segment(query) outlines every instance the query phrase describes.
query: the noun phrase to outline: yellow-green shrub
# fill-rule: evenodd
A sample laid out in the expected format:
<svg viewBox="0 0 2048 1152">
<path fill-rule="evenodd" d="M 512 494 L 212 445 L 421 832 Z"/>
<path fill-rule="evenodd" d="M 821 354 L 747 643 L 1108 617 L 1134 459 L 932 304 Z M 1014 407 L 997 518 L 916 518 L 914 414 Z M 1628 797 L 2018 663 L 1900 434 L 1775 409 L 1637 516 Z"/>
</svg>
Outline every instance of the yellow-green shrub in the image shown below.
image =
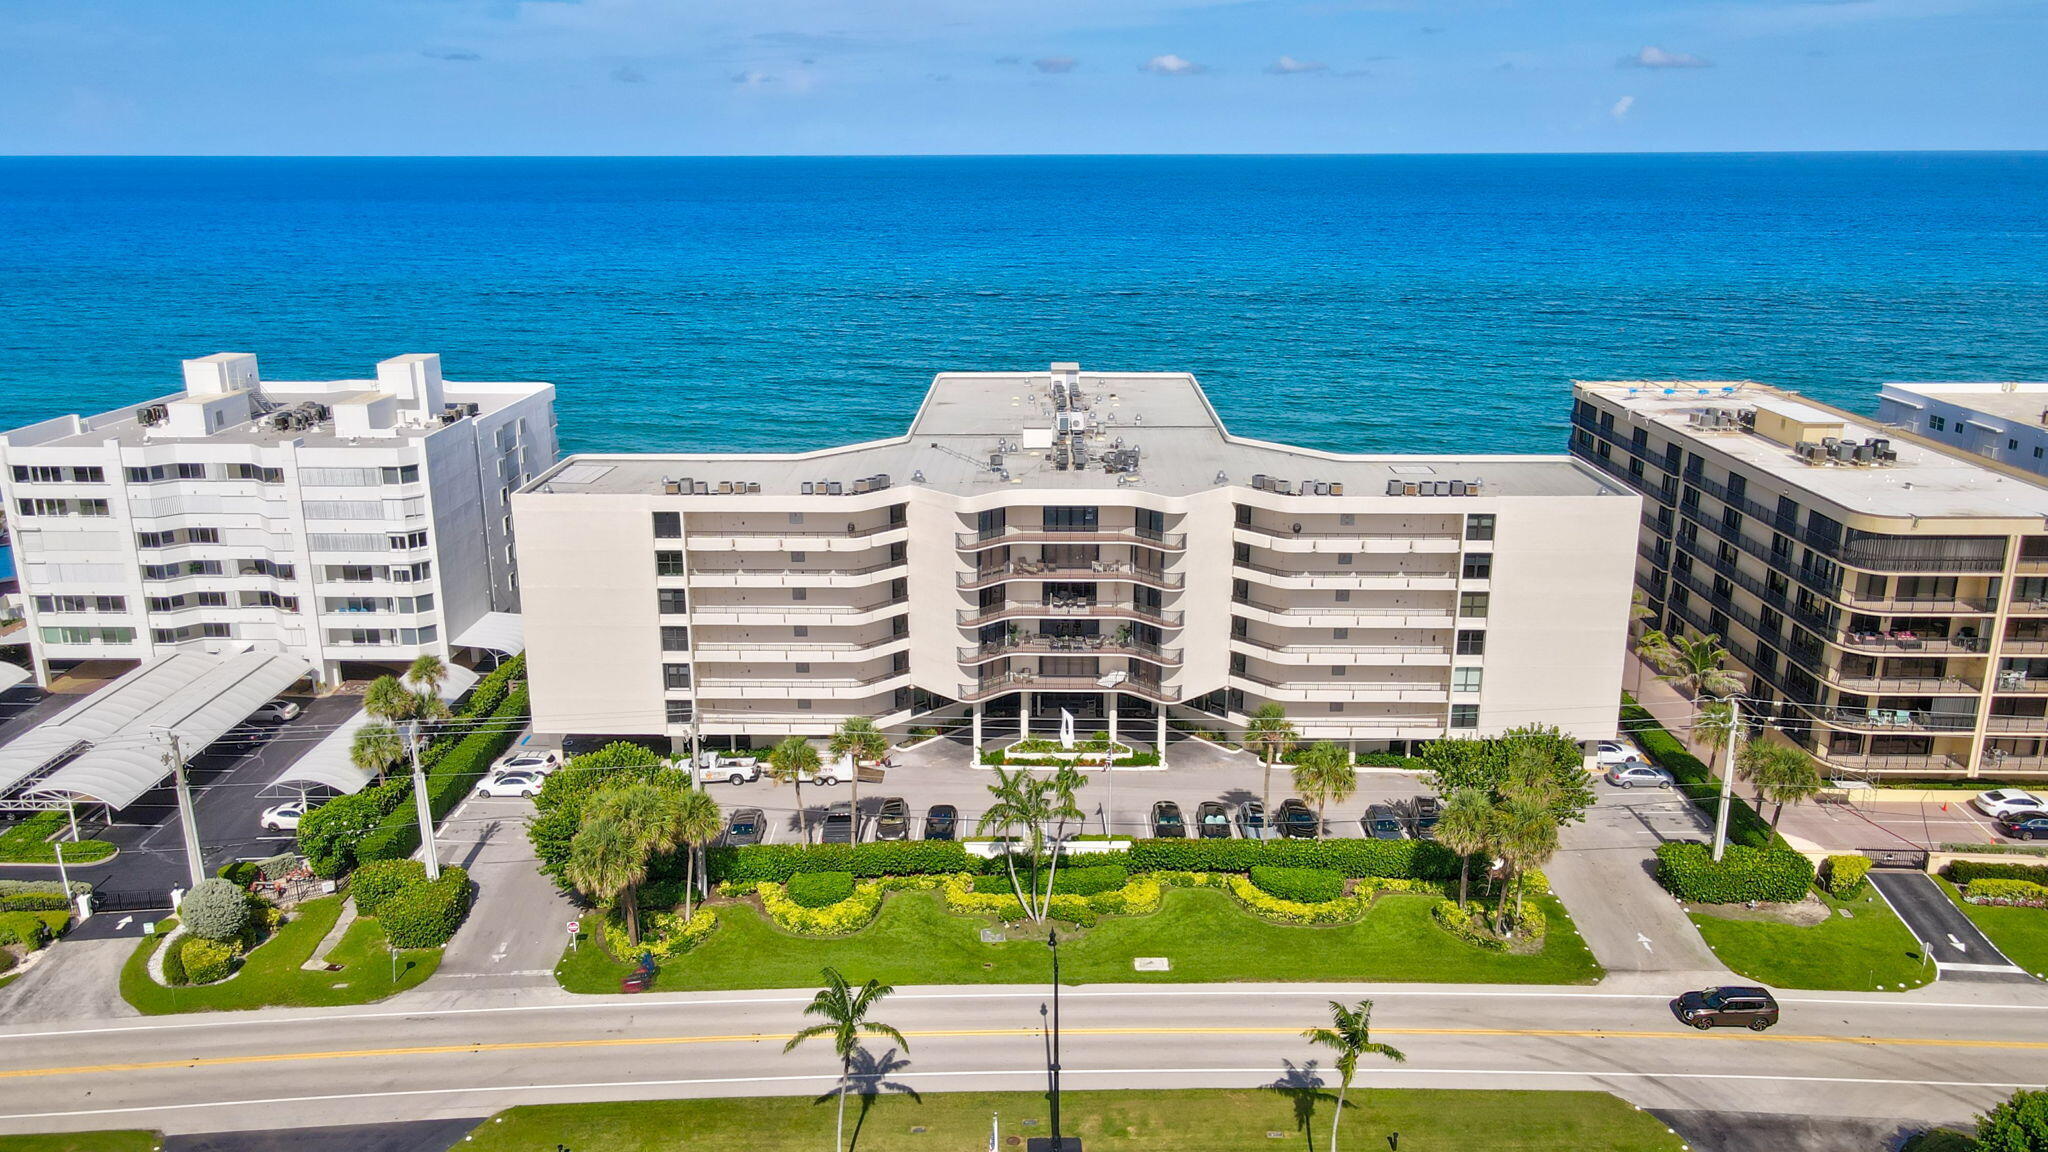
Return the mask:
<svg viewBox="0 0 2048 1152">
<path fill-rule="evenodd" d="M 644 911 L 640 914 L 641 940 L 636 946 L 630 939 L 618 915 L 607 916 L 603 925 L 605 942 L 612 955 L 624 959 L 636 959 L 643 954 L 651 954 L 659 961 L 686 953 L 712 934 L 718 926 L 718 917 L 712 909 L 699 907 L 687 921 L 677 912 Z"/>
<path fill-rule="evenodd" d="M 225 979 L 231 974 L 235 957 L 235 948 L 231 943 L 211 940 L 189 935 L 178 941 L 183 946 L 180 955 L 189 983 L 197 985 L 213 983 Z"/>
<path fill-rule="evenodd" d="M 847 935 L 867 927 L 878 913 L 886 888 L 884 884 L 868 881 L 854 885 L 853 894 L 845 900 L 820 908 L 807 908 L 790 899 L 784 885 L 770 881 L 758 883 L 755 890 L 771 920 L 786 930 L 803 936 L 832 937 Z"/>
<path fill-rule="evenodd" d="M 2048 886 L 2022 880 L 1987 878 L 1972 881 L 1967 888 L 1965 898 L 1969 903 L 2044 908 L 2048 908 Z"/>
<path fill-rule="evenodd" d="M 1824 884 L 1829 893 L 1839 899 L 1848 899 L 1858 894 L 1864 885 L 1866 876 L 1873 862 L 1865 856 L 1844 854 L 1825 857 L 1823 872 Z"/>
<path fill-rule="evenodd" d="M 1233 874 L 1226 878 L 1227 889 L 1238 901 L 1255 914 L 1277 922 L 1300 925 L 1322 925 L 1348 923 L 1359 918 L 1368 901 L 1357 897 L 1344 897 L 1314 904 L 1280 899 L 1261 890 L 1245 876 Z"/>
</svg>

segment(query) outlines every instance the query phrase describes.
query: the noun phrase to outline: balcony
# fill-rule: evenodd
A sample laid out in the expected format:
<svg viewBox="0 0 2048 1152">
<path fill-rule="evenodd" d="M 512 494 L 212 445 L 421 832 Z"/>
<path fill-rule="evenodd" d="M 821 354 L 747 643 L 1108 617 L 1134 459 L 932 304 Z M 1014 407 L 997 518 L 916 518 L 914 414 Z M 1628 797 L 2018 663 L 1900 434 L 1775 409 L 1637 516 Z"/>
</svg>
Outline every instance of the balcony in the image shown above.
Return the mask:
<svg viewBox="0 0 2048 1152">
<path fill-rule="evenodd" d="M 861 605 L 817 605 L 805 603 L 771 604 L 707 604 L 700 601 L 693 607 L 691 618 L 694 625 L 851 625 L 871 623 L 895 614 L 892 610 L 906 603 L 907 597 L 901 596 L 875 604 Z"/>
<path fill-rule="evenodd" d="M 1847 691 L 1866 694 L 1949 695 L 1977 695 L 1982 691 L 1980 686 L 1958 677 L 1914 678 L 1861 677 L 1844 674 L 1838 669 L 1831 669 L 1830 680 Z"/>
<path fill-rule="evenodd" d="M 699 642 L 693 646 L 698 663 L 748 663 L 825 662 L 843 659 L 863 659 L 908 649 L 909 637 L 905 633 L 864 643 L 823 643 L 800 640 L 767 639 L 751 641 Z"/>
<path fill-rule="evenodd" d="M 1961 775 L 1968 773 L 1966 765 L 1955 757 L 1941 754 L 1907 755 L 1858 754 L 1842 755 L 1829 754 L 1822 757 L 1829 766 L 1853 772 Z"/>
<path fill-rule="evenodd" d="M 794 678 L 702 677 L 696 690 L 700 699 L 769 699 L 778 700 L 800 698 L 839 700 L 863 700 L 900 683 L 907 683 L 909 675 L 908 670 L 861 678 L 808 677 Z"/>
<path fill-rule="evenodd" d="M 1129 639 L 1121 640 L 1108 636 L 1090 636 L 1068 637 L 1028 634 L 1016 641 L 1002 640 L 958 649 L 960 664 L 973 664 L 1013 655 L 1032 655 L 1036 654 L 1126 656 L 1165 666 L 1178 666 L 1182 661 L 1182 649 L 1161 647 Z"/>
<path fill-rule="evenodd" d="M 899 560 L 855 568 L 833 569 L 693 569 L 688 574 L 689 585 L 701 588 L 726 587 L 858 587 L 873 584 L 905 570 L 905 564 Z"/>
<path fill-rule="evenodd" d="M 1438 532 L 1421 531 L 1397 534 L 1379 533 L 1348 529 L 1332 532 L 1294 532 L 1291 527 L 1283 528 L 1238 524 L 1233 527 L 1234 542 L 1290 553 L 1423 553 L 1440 554 L 1462 552 L 1463 541 L 1459 533 L 1450 531 Z"/>
<path fill-rule="evenodd" d="M 1186 541 L 1185 533 L 1155 531 L 1137 528 L 1103 528 L 1085 531 L 1049 530 L 1041 528 L 1012 527 L 998 532 L 962 532 L 956 534 L 956 547 L 964 552 L 1015 544 L 1128 544 L 1168 551 L 1184 551 Z"/>
<path fill-rule="evenodd" d="M 1331 570 L 1289 571 L 1262 565 L 1238 563 L 1235 571 L 1258 573 L 1255 582 L 1276 587 L 1298 589 L 1343 589 L 1452 591 L 1458 586 L 1458 575 L 1449 572 L 1413 573 Z"/>
<path fill-rule="evenodd" d="M 1835 597 L 1858 612 L 1916 616 L 1990 614 L 1995 607 L 1985 600 L 1964 598 L 1874 598 L 1857 595 L 1845 589 Z M 2042 611 L 2048 611 L 2048 602 L 2043 602 Z"/>
<path fill-rule="evenodd" d="M 858 706 L 805 710 L 720 710 L 703 706 L 700 701 L 697 729 L 701 735 L 820 735 L 836 727 L 841 720 L 853 715 L 870 715 L 877 725 L 886 729 L 897 725 L 911 717 L 909 709 L 900 709 L 877 716 Z"/>
<path fill-rule="evenodd" d="M 1271 663 L 1319 665 L 1388 665 L 1449 666 L 1452 654 L 1446 644 L 1371 645 L 1367 644 L 1285 645 L 1243 636 L 1233 636 L 1231 640 L 1235 650 Z"/>
<path fill-rule="evenodd" d="M 770 551 L 850 552 L 882 547 L 908 540 L 908 528 L 905 524 L 883 525 L 846 532 L 844 524 L 832 525 L 827 517 L 820 515 L 822 522 L 814 528 L 797 525 L 782 529 L 722 530 L 689 533 L 685 539 L 659 542 L 703 552 L 737 551 Z"/>
<path fill-rule="evenodd" d="M 1286 607 L 1265 604 L 1243 598 L 1233 598 L 1233 603 L 1252 618 L 1282 626 L 1308 627 L 1451 628 L 1455 619 L 1450 606 L 1438 608 L 1423 607 L 1384 609 L 1344 604 Z M 1481 627 L 1480 618 L 1474 618 L 1473 627 Z"/>
<path fill-rule="evenodd" d="M 1098 677 L 1042 676 L 1030 671 L 1014 671 L 961 684 L 957 700 L 964 703 L 976 702 L 1014 691 L 1029 691 L 1114 692 L 1141 696 L 1157 702 L 1174 703 L 1179 699 L 1171 690 L 1159 684 L 1135 678 L 1126 679 L 1112 687 L 1105 687 Z"/>
<path fill-rule="evenodd" d="M 2037 694 L 2048 693 L 2048 678 L 2033 678 L 2022 672 L 2001 671 L 1996 674 L 1995 691 L 2001 694 Z"/>
<path fill-rule="evenodd" d="M 958 573 L 955 581 L 962 590 L 971 590 L 1015 580 L 1058 581 L 1128 582 L 1168 590 L 1179 590 L 1185 585 L 1185 576 L 1180 573 L 1140 567 L 1124 561 L 1100 561 L 1085 565 L 1060 566 L 1017 558 L 1005 565 Z"/>
<path fill-rule="evenodd" d="M 1046 618 L 1125 619 L 1149 623 L 1168 628 L 1181 628 L 1184 616 L 1183 611 L 1155 609 L 1128 602 L 1096 602 L 1086 601 L 1055 603 L 1043 602 L 1010 602 L 990 608 L 961 609 L 958 613 L 958 623 L 963 627 L 975 627 L 1005 620 Z"/>
<path fill-rule="evenodd" d="M 1277 681 L 1244 672 L 1232 672 L 1231 679 L 1253 686 L 1255 694 L 1277 701 L 1319 702 L 1338 701 L 1410 703 L 1447 703 L 1450 695 L 1444 684 L 1349 683 L 1339 678 L 1326 677 L 1315 680 Z"/>
<path fill-rule="evenodd" d="M 2019 734 L 2048 732 L 2048 716 L 2036 716 L 2002 715 L 1995 712 L 1986 717 L 1986 732 L 1992 734 Z"/>
<path fill-rule="evenodd" d="M 1932 733 L 1973 731 L 1975 724 L 1974 713 L 1938 713 L 1921 710 L 1891 709 L 1867 709 L 1862 715 L 1845 708 L 1835 708 L 1821 721 L 1829 727 L 1860 732 L 1919 732 Z"/>
<path fill-rule="evenodd" d="M 2001 756 L 1994 751 L 1985 753 L 1979 760 L 1980 773 L 1993 776 L 2020 775 L 2032 775 L 2048 773 L 2048 757 L 2036 756 Z"/>
<path fill-rule="evenodd" d="M 1978 654 L 1988 651 L 1989 645 L 1985 638 L 1974 636 L 1938 637 L 1908 632 L 1892 632 L 1852 631 L 1844 629 L 1829 638 L 1840 646 L 1858 651 L 1888 654 L 1910 653 L 1929 654 Z M 2009 651 L 2022 651 L 2012 647 L 2010 641 L 2004 647 Z M 2043 642 L 2040 651 L 2048 651 L 2048 642 Z"/>
</svg>

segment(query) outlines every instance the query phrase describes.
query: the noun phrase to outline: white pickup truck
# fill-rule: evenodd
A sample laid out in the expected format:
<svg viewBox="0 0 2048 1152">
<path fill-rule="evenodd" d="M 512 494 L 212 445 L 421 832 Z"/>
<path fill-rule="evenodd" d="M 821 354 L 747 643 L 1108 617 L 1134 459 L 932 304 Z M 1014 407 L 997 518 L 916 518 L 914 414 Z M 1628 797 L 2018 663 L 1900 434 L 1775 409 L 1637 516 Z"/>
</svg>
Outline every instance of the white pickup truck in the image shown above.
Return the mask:
<svg viewBox="0 0 2048 1152">
<path fill-rule="evenodd" d="M 700 785 L 724 781 L 735 785 L 758 780 L 761 775 L 761 768 L 757 758 L 750 755 L 726 755 L 710 752 L 701 753 L 697 773 L 697 780 Z"/>
</svg>

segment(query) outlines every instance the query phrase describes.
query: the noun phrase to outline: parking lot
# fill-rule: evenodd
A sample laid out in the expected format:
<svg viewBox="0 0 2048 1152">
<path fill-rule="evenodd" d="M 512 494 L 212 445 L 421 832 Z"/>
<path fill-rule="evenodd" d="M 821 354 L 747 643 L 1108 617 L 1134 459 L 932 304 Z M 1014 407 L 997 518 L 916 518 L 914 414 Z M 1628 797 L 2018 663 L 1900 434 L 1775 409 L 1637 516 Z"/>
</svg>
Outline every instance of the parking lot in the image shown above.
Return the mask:
<svg viewBox="0 0 2048 1152">
<path fill-rule="evenodd" d="M 1946 844 L 2008 843 L 1994 831 L 1990 821 L 1970 804 L 1973 791 L 1953 790 L 1905 793 L 1879 789 L 1848 792 L 1842 802 L 1807 803 L 1786 809 L 1779 828 L 1788 837 L 1825 848 L 1866 850 L 1895 849 L 1927 850 Z"/>
</svg>

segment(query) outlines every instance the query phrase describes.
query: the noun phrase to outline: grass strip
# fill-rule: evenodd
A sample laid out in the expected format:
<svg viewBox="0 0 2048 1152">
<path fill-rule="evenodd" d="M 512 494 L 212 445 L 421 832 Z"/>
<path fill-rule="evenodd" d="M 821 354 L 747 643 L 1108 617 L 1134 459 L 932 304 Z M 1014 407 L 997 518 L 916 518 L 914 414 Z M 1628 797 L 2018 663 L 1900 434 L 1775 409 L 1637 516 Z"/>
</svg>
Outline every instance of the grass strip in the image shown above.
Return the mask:
<svg viewBox="0 0 2048 1152">
<path fill-rule="evenodd" d="M 120 988 L 125 1001 L 146 1015 L 272 1007 L 310 1007 L 358 1004 L 380 1000 L 424 981 L 439 965 L 441 949 L 404 950 L 397 955 L 396 972 L 381 924 L 370 918 L 357 918 L 326 959 L 341 966 L 340 971 L 306 970 L 301 967 L 337 920 L 344 897 L 332 896 L 306 902 L 276 936 L 249 954 L 237 976 L 221 984 L 201 987 L 165 987 L 150 978 L 147 962 L 161 942 L 161 937 L 142 940 L 121 971 Z"/>
</svg>

